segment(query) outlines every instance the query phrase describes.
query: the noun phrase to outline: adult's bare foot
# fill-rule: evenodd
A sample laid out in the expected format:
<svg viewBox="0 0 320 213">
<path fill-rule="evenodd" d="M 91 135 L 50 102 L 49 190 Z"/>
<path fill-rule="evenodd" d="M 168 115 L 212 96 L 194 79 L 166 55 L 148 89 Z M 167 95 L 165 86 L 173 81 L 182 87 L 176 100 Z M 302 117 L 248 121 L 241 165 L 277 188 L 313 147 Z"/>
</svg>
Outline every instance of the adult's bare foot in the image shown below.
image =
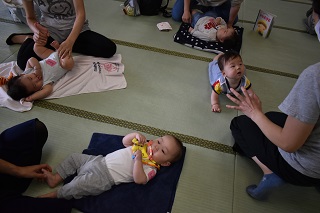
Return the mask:
<svg viewBox="0 0 320 213">
<path fill-rule="evenodd" d="M 33 33 L 15 33 L 11 34 L 6 40 L 6 43 L 9 45 L 18 44 L 22 44 L 25 40 L 29 38 L 33 38 Z"/>
</svg>

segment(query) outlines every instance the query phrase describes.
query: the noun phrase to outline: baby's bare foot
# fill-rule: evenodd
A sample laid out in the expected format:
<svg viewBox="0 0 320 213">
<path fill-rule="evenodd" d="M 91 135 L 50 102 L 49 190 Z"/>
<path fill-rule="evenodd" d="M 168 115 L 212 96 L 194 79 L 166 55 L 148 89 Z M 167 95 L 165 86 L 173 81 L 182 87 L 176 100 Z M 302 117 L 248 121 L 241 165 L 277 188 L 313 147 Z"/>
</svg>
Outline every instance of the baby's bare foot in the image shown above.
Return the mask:
<svg viewBox="0 0 320 213">
<path fill-rule="evenodd" d="M 40 32 L 44 34 L 48 34 L 48 32 L 47 28 L 41 25 L 41 24 L 37 22 L 35 23 L 34 24 L 34 25 Z"/>
<path fill-rule="evenodd" d="M 48 185 L 52 188 L 56 187 L 60 182 L 60 179 L 58 174 L 54 174 L 51 172 L 44 169 L 42 169 L 42 171 L 45 175 L 46 176 L 45 180 Z"/>
</svg>

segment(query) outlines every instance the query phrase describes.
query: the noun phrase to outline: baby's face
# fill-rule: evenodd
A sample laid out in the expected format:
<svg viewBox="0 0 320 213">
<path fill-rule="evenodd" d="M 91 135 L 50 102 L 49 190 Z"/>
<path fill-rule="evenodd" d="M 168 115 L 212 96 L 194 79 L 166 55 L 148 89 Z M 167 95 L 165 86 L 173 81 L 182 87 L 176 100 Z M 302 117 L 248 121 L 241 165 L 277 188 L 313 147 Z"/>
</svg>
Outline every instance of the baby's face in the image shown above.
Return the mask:
<svg viewBox="0 0 320 213">
<path fill-rule="evenodd" d="M 26 86 L 28 92 L 33 93 L 40 90 L 42 87 L 43 83 L 42 78 L 38 76 L 34 73 L 29 73 L 31 74 L 25 74 L 20 77 L 21 83 Z"/>
<path fill-rule="evenodd" d="M 174 140 L 172 136 L 169 136 L 168 135 L 155 139 L 151 145 L 152 151 L 152 159 L 158 163 L 159 164 L 163 164 L 167 162 L 170 162 L 178 152 L 179 151 L 177 143 Z"/>
<path fill-rule="evenodd" d="M 239 57 L 237 57 L 227 62 L 224 67 L 223 71 L 223 75 L 229 79 L 240 80 L 243 75 L 244 75 L 245 71 L 245 67 L 241 58 Z"/>
<path fill-rule="evenodd" d="M 222 42 L 227 38 L 231 37 L 234 33 L 235 32 L 234 28 L 230 27 L 231 28 L 226 28 L 227 27 L 223 28 L 219 28 L 217 31 L 217 36 L 218 40 Z"/>
</svg>

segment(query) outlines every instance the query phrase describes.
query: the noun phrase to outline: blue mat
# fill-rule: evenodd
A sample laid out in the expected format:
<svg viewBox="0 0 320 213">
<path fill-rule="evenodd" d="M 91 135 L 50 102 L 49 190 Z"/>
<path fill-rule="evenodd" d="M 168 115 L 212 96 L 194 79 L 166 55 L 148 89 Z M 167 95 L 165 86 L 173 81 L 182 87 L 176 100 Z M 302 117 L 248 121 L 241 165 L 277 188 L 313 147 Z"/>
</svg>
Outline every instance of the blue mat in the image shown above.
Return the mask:
<svg viewBox="0 0 320 213">
<path fill-rule="evenodd" d="M 171 212 L 177 186 L 183 165 L 186 149 L 184 146 L 183 155 L 181 159 L 168 167 L 161 167 L 154 179 L 153 179 L 145 185 L 140 185 L 133 183 L 126 183 L 115 186 L 110 190 L 103 193 L 97 196 L 90 196 L 80 199 L 74 201 L 74 207 L 86 213 L 151 213 L 164 213 Z M 88 148 L 83 151 L 84 154 L 97 155 L 101 154 L 105 155 L 118 149 L 124 148 L 122 141 L 123 136 L 97 133 L 94 133 L 89 144 Z M 70 181 L 69 178 L 66 182 Z"/>
<path fill-rule="evenodd" d="M 210 42 L 199 39 L 191 35 L 188 31 L 190 24 L 186 23 L 182 23 L 180 26 L 179 30 L 177 32 L 174 36 L 174 42 L 176 42 L 187 46 L 193 48 L 204 51 L 216 53 L 216 54 L 230 52 L 230 51 L 234 51 L 238 53 L 240 53 L 241 48 L 242 44 L 242 39 L 244 28 L 238 26 L 234 26 L 234 28 L 237 34 L 237 37 L 235 45 L 233 47 L 229 47 L 219 42 Z"/>
</svg>

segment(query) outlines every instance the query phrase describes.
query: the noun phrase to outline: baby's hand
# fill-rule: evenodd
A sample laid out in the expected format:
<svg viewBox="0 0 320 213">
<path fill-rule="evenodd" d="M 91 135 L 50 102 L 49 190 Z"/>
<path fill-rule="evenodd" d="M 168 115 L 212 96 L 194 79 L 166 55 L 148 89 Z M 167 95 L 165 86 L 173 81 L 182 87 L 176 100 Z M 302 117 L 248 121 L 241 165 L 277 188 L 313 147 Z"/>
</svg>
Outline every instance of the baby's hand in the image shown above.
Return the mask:
<svg viewBox="0 0 320 213">
<path fill-rule="evenodd" d="M 142 161 L 142 155 L 141 150 L 136 150 L 138 151 L 134 152 L 134 158 L 136 162 L 138 159 L 138 161 Z"/>
<path fill-rule="evenodd" d="M 220 53 L 214 57 L 213 60 L 219 60 L 217 59 L 225 53 Z"/>
<path fill-rule="evenodd" d="M 216 19 L 215 17 L 215 23 L 216 25 L 220 25 L 221 23 L 222 18 L 221 17 L 217 17 Z"/>
<path fill-rule="evenodd" d="M 211 109 L 212 107 L 211 111 L 212 109 L 212 112 L 216 112 L 220 113 L 221 112 L 220 105 L 220 104 L 216 103 L 217 104 L 212 104 Z"/>
<path fill-rule="evenodd" d="M 135 137 L 136 137 L 136 139 L 140 142 L 138 143 L 142 145 L 146 143 L 146 137 L 144 135 L 137 133 Z"/>
<path fill-rule="evenodd" d="M 191 33 L 193 29 L 194 28 L 190 27 L 189 28 L 188 32 L 190 32 Z"/>
<path fill-rule="evenodd" d="M 25 98 L 24 101 L 28 102 L 32 102 L 32 100 L 31 96 L 29 96 Z"/>
</svg>

